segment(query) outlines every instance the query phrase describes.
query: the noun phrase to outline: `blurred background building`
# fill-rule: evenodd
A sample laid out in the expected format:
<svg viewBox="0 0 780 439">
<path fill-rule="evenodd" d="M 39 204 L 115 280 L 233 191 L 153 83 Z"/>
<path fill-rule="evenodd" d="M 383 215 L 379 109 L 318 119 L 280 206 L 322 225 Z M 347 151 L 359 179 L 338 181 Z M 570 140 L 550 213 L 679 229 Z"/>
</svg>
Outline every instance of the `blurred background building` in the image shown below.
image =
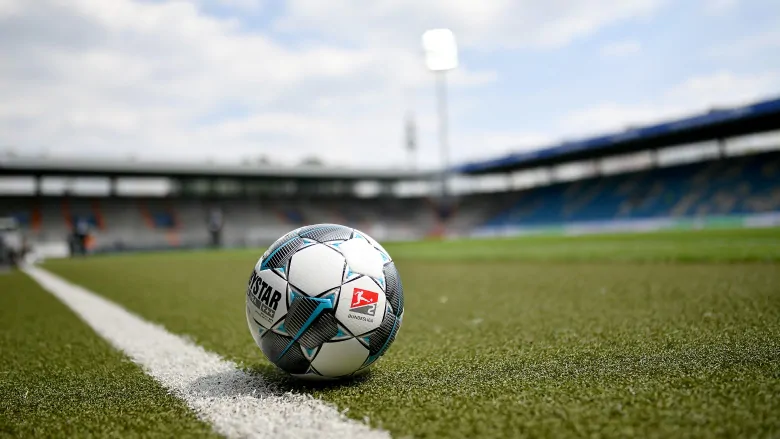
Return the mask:
<svg viewBox="0 0 780 439">
<path fill-rule="evenodd" d="M 683 119 L 567 143 L 529 153 L 520 153 L 455 167 L 450 181 L 456 200 L 443 215 L 438 196 L 438 172 L 407 170 L 362 170 L 307 166 L 285 168 L 259 164 L 227 165 L 31 159 L 4 157 L 0 162 L 4 193 L 0 199 L 0 217 L 13 219 L 30 244 L 47 254 L 67 254 L 69 238 L 82 223 L 90 226 L 87 250 L 95 252 L 225 245 L 229 247 L 266 245 L 291 229 L 311 223 L 337 223 L 359 228 L 382 240 L 407 240 L 446 236 L 472 236 L 711 227 L 752 227 L 780 225 L 780 98 L 738 108 L 717 110 Z"/>
</svg>

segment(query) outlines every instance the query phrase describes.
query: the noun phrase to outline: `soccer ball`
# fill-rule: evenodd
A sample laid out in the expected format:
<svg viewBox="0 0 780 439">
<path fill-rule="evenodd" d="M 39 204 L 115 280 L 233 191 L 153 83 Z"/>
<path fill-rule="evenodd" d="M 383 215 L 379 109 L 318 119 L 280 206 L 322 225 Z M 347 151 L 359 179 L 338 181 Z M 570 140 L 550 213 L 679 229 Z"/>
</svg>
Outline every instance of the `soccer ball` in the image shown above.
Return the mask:
<svg viewBox="0 0 780 439">
<path fill-rule="evenodd" d="M 256 343 L 268 359 L 284 371 L 302 378 L 338 378 L 360 373 L 382 356 L 392 343 L 401 325 L 404 308 L 403 290 L 398 272 L 387 251 L 367 234 L 344 226 L 332 224 L 319 224 L 299 228 L 281 237 L 260 258 L 250 276 L 246 299 L 246 315 L 249 328 Z"/>
</svg>

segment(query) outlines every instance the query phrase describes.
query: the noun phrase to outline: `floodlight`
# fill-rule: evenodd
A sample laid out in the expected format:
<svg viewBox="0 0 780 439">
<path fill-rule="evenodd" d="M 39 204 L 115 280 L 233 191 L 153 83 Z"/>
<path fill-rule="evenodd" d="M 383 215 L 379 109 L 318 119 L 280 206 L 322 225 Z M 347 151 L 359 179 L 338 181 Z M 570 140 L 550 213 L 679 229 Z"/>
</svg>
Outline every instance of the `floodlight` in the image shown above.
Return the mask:
<svg viewBox="0 0 780 439">
<path fill-rule="evenodd" d="M 450 29 L 430 29 L 422 35 L 422 44 L 425 54 L 425 60 L 427 68 L 436 73 L 438 111 L 439 119 L 439 139 L 442 163 L 441 176 L 441 196 L 442 202 L 446 202 L 448 194 L 449 157 L 447 110 L 447 90 L 446 79 L 447 71 L 456 68 L 458 64 L 457 44 L 454 35 Z"/>
<path fill-rule="evenodd" d="M 447 29 L 433 29 L 425 32 L 422 37 L 422 45 L 425 53 L 426 65 L 431 71 L 444 71 L 453 69 L 457 67 L 458 63 L 457 47 L 455 37 L 451 30 Z"/>
</svg>

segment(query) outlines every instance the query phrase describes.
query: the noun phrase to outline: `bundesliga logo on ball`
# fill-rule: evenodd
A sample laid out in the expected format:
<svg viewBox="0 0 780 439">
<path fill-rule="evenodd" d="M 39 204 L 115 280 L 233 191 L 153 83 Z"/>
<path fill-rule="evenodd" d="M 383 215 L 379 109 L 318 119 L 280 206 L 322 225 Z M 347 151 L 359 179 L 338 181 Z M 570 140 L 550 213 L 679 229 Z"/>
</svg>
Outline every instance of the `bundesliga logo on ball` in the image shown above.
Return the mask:
<svg viewBox="0 0 780 439">
<path fill-rule="evenodd" d="M 365 233 L 343 226 L 332 224 L 319 224 L 300 228 L 287 234 L 275 242 L 258 261 L 249 279 L 246 301 L 246 314 L 249 328 L 255 341 L 269 360 L 288 373 L 303 378 L 339 378 L 361 372 L 383 355 L 392 343 L 400 327 L 403 316 L 403 288 L 395 266 L 385 249 Z"/>
</svg>

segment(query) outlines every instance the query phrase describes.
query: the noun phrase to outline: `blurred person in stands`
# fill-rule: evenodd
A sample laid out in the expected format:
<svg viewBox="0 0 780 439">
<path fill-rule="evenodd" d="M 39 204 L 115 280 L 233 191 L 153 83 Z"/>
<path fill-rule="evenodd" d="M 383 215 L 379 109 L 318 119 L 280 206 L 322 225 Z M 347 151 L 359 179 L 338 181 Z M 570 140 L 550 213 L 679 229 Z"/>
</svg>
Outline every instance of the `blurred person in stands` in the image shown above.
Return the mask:
<svg viewBox="0 0 780 439">
<path fill-rule="evenodd" d="M 0 218 L 0 268 L 5 268 L 16 267 L 23 261 L 26 251 L 26 240 L 14 218 Z"/>
<path fill-rule="evenodd" d="M 78 255 L 85 256 L 87 253 L 87 241 L 89 237 L 90 229 L 89 223 L 84 218 L 78 218 L 74 225 L 70 241 L 71 255 Z"/>
<path fill-rule="evenodd" d="M 224 216 L 222 210 L 218 207 L 212 207 L 209 211 L 208 215 L 207 224 L 208 228 L 211 238 L 211 247 L 221 247 L 221 233 L 224 221 Z"/>
<path fill-rule="evenodd" d="M 16 225 L 16 220 L 13 218 L 0 218 L 0 270 L 4 271 L 12 267 L 16 266 L 19 259 L 20 244 L 21 242 L 18 236 L 18 228 Z"/>
</svg>

